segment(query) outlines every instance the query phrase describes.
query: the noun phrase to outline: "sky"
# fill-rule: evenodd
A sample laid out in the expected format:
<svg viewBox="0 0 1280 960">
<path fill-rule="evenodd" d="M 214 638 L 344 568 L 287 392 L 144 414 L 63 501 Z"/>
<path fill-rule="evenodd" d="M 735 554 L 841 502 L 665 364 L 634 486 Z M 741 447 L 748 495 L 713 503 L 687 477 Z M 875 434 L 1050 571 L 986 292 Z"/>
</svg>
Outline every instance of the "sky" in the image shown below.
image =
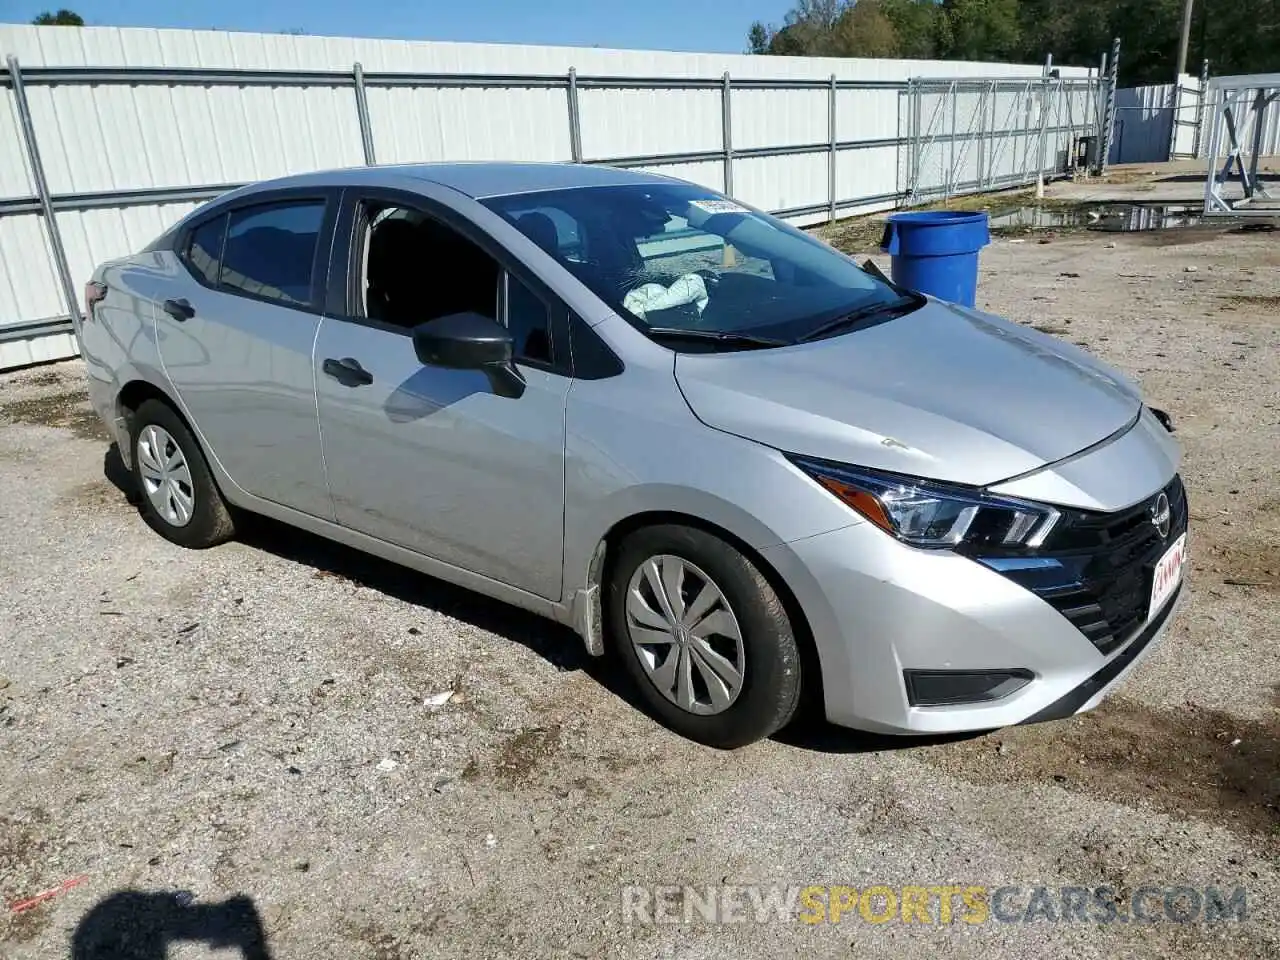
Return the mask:
<svg viewBox="0 0 1280 960">
<path fill-rule="evenodd" d="M 77 12 L 89 26 L 141 26 L 269 32 L 296 31 L 316 35 L 613 47 L 737 53 L 745 51 L 747 30 L 754 19 L 778 24 L 792 4 L 787 0 L 215 0 L 50 0 L 33 3 L 23 0 L 0 0 L 0 22 L 28 22 L 40 12 L 64 7 Z"/>
</svg>

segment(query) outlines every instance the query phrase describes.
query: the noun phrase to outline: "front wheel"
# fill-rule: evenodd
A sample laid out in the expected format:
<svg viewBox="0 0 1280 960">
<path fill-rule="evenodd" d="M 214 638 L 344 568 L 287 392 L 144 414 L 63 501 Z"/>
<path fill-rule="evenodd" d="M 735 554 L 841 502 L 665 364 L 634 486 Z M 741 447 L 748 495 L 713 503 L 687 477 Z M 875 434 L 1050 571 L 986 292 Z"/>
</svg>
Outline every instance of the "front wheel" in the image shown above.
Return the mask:
<svg viewBox="0 0 1280 960">
<path fill-rule="evenodd" d="M 151 528 L 172 542 L 190 548 L 210 547 L 230 539 L 234 532 L 232 518 L 196 441 L 184 422 L 169 405 L 153 398 L 142 403 L 130 419 L 132 472 L 140 498 L 140 508 L 143 518 Z"/>
<path fill-rule="evenodd" d="M 794 632 L 781 600 L 753 562 L 734 546 L 708 532 L 680 525 L 663 525 L 641 529 L 622 542 L 608 581 L 610 633 L 616 651 L 649 707 L 669 728 L 697 742 L 729 750 L 772 735 L 792 718 L 799 702 L 801 686 L 800 659 Z"/>
</svg>

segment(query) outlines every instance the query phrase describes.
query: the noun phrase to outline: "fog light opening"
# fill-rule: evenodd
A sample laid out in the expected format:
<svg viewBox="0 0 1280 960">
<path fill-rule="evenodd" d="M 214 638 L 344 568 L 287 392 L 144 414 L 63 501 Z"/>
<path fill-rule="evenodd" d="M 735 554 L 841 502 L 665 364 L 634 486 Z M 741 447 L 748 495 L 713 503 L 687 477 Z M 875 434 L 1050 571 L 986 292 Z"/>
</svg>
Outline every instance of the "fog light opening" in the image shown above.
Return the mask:
<svg viewBox="0 0 1280 960">
<path fill-rule="evenodd" d="M 910 706 L 936 706 L 990 702 L 1008 697 L 1029 683 L 1035 677 L 1032 672 L 1020 667 L 1000 670 L 950 671 L 928 670 L 904 670 L 903 675 Z"/>
</svg>

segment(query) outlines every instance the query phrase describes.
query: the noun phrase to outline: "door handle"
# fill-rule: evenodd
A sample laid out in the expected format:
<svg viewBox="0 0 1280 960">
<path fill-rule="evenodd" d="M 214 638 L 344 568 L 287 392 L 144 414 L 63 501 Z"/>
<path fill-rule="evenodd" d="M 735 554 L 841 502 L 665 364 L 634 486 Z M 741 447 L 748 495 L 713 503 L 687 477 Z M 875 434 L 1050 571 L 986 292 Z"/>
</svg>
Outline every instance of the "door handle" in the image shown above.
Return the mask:
<svg viewBox="0 0 1280 960">
<path fill-rule="evenodd" d="M 162 305 L 162 309 L 171 317 L 176 321 L 181 322 L 191 318 L 195 315 L 195 310 L 186 299 L 166 299 Z"/>
<path fill-rule="evenodd" d="M 352 387 L 362 385 L 368 385 L 373 383 L 373 375 L 362 367 L 356 359 L 348 357 L 340 360 L 332 358 L 324 359 L 322 369 L 324 373 L 346 386 Z"/>
</svg>

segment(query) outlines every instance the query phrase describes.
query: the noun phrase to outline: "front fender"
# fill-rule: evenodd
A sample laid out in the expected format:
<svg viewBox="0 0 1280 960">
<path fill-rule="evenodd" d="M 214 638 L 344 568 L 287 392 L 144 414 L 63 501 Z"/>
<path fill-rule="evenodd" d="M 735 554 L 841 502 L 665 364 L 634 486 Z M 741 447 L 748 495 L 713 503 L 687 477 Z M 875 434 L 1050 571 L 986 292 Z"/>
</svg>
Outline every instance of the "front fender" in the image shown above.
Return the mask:
<svg viewBox="0 0 1280 960">
<path fill-rule="evenodd" d="M 565 472 L 565 527 L 563 600 L 574 604 L 577 594 L 594 586 L 592 565 L 601 544 L 617 525 L 642 514 L 681 514 L 722 530 L 757 551 L 861 522 L 862 518 L 805 475 L 778 450 L 707 426 L 696 418 L 680 394 L 670 372 L 629 370 L 613 380 L 575 382 L 568 403 Z"/>
</svg>

